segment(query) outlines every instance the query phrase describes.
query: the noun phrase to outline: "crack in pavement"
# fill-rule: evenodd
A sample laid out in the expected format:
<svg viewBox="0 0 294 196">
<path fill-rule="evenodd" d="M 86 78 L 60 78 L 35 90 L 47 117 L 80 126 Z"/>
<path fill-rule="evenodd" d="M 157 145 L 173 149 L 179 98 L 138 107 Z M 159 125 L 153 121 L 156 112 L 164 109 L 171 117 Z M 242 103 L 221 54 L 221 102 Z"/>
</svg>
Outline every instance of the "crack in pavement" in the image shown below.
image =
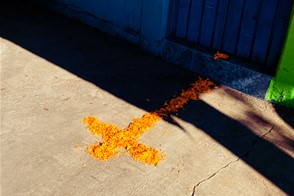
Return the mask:
<svg viewBox="0 0 294 196">
<path fill-rule="evenodd" d="M 192 196 L 196 195 L 195 194 L 196 188 L 202 183 L 210 179 L 216 175 L 222 170 L 226 168 L 232 164 L 239 161 L 240 159 L 241 158 L 237 158 L 236 160 L 230 162 L 224 166 L 219 169 L 214 173 L 208 177 L 200 181 L 193 187 L 193 191 L 191 195 Z"/>
<path fill-rule="evenodd" d="M 259 137 L 257 136 L 253 141 L 249 150 L 242 156 L 240 157 L 244 158 L 249 156 L 249 155 L 253 150 L 256 144 L 259 140 L 263 138 L 273 130 L 274 126 L 273 124 L 272 127 L 265 133 Z"/>
<path fill-rule="evenodd" d="M 219 169 L 214 173 L 208 177 L 198 182 L 193 188 L 191 196 L 195 196 L 196 188 L 201 184 L 206 181 L 207 181 L 212 178 L 216 175 L 222 170 L 228 167 L 232 164 L 239 161 L 242 158 L 248 157 L 248 156 L 253 150 L 257 142 L 263 138 L 273 130 L 274 126 L 273 124 L 272 127 L 265 133 L 261 136 L 259 138 L 258 136 L 254 139 L 250 148 L 246 153 L 239 158 L 238 158 L 235 160 L 230 162 L 224 166 Z"/>
</svg>

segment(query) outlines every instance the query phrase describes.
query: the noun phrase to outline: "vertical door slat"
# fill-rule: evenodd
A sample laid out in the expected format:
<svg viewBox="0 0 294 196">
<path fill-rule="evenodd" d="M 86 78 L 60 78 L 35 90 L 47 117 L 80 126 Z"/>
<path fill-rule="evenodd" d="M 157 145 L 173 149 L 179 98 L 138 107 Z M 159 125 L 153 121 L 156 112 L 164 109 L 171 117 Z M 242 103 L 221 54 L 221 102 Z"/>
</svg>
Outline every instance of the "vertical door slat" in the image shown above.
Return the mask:
<svg viewBox="0 0 294 196">
<path fill-rule="evenodd" d="M 227 23 L 225 31 L 225 34 L 223 42 L 223 50 L 229 53 L 234 54 L 237 42 L 240 24 L 242 15 L 243 7 L 244 0 L 240 0 L 236 1 L 237 0 L 231 0 L 230 3 L 229 11 L 227 19 Z"/>
<path fill-rule="evenodd" d="M 257 27 L 255 40 L 252 52 L 252 60 L 258 62 L 262 64 L 264 63 L 266 58 L 267 50 L 269 43 L 271 33 L 273 24 L 273 21 L 276 9 L 278 2 L 278 0 L 266 0 L 265 2 L 264 0 L 260 11 L 260 15 Z"/>
<path fill-rule="evenodd" d="M 187 27 L 188 23 L 189 9 L 190 4 L 190 0 L 180 0 L 179 5 L 178 15 L 176 31 L 176 36 L 180 38 L 185 38 L 186 36 Z"/>
<path fill-rule="evenodd" d="M 229 0 L 219 0 L 218 4 L 219 3 L 216 15 L 215 29 L 213 35 L 213 39 L 212 48 L 213 48 L 217 50 L 221 50 L 222 41 L 225 28 L 227 15 L 229 3 Z"/>
<path fill-rule="evenodd" d="M 217 6 L 217 0 L 206 0 L 205 3 L 201 30 L 199 43 L 202 45 L 209 47 L 211 46 L 213 32 L 214 28 L 214 24 Z"/>
<path fill-rule="evenodd" d="M 190 41 L 198 43 L 199 36 L 200 32 L 202 16 L 203 12 L 203 8 L 204 0 L 193 0 L 191 4 L 191 8 L 189 24 L 188 31 L 187 39 Z"/>
<path fill-rule="evenodd" d="M 248 58 L 250 57 L 250 53 L 252 46 L 254 38 L 256 26 L 259 14 L 260 13 L 258 13 L 261 2 L 260 0 L 247 0 L 245 5 L 241 27 L 241 31 L 240 29 L 238 44 L 236 54 L 239 56 Z"/>
</svg>

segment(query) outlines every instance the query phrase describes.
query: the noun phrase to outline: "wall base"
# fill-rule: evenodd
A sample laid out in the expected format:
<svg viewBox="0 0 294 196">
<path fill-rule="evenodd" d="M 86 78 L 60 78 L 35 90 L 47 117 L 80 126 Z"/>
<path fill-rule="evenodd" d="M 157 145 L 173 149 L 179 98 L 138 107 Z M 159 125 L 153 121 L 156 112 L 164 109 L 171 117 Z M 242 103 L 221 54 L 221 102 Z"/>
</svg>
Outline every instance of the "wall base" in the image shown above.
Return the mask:
<svg viewBox="0 0 294 196">
<path fill-rule="evenodd" d="M 162 51 L 161 56 L 164 59 L 172 63 L 182 66 L 199 74 L 205 77 L 208 77 L 215 81 L 223 84 L 247 94 L 248 94 L 261 99 L 265 99 L 266 93 L 270 82 L 272 78 L 270 75 L 264 74 L 246 67 L 242 66 L 235 62 L 223 60 L 213 60 L 213 53 L 206 51 L 195 50 L 184 45 L 170 40 L 165 40 Z"/>
</svg>

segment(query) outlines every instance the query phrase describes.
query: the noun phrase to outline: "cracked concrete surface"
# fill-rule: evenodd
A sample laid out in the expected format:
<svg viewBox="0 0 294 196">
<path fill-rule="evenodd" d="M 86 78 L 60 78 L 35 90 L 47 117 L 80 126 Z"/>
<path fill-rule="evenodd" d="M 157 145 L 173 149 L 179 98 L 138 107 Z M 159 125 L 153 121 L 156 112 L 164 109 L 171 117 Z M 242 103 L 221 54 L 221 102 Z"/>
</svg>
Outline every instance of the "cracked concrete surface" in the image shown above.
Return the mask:
<svg viewBox="0 0 294 196">
<path fill-rule="evenodd" d="M 155 167 L 138 163 L 128 156 L 123 155 L 104 162 L 92 159 L 84 150 L 87 145 L 99 140 L 87 131 L 81 121 L 85 116 L 95 115 L 102 121 L 114 124 L 119 127 L 126 127 L 132 119 L 162 106 L 165 100 L 169 99 L 183 88 L 187 88 L 189 83 L 196 80 L 197 75 L 165 62 L 140 50 L 134 46 L 100 33 L 93 29 L 38 8 L 30 6 L 9 7 L 1 6 L 0 19 L 1 31 L 1 195 L 228 195 L 293 195 L 293 159 L 294 155 L 293 110 L 280 109 L 270 104 L 221 85 L 210 94 L 202 95 L 199 101 L 190 102 L 180 114 L 160 122 L 154 128 L 143 135 L 140 141 L 165 152 L 167 157 Z"/>
<path fill-rule="evenodd" d="M 194 196 L 196 191 L 196 188 L 201 184 L 209 180 L 219 173 L 222 170 L 227 168 L 232 164 L 237 162 L 241 159 L 239 158 L 235 159 L 237 160 L 231 161 L 227 164 L 219 169 L 214 173 L 208 177 L 198 182 L 193 188 L 192 196 Z M 273 125 L 270 130 L 269 130 L 260 137 L 256 137 L 256 138 L 257 139 L 253 140 L 251 148 L 240 158 L 243 158 L 249 156 L 249 154 L 253 151 L 254 147 L 258 141 L 259 140 L 264 139 L 264 137 L 272 131 L 274 127 L 274 125 Z"/>
<path fill-rule="evenodd" d="M 208 177 L 198 182 L 193 188 L 192 196 L 194 196 L 196 191 L 196 189 L 200 184 L 204 183 L 204 182 L 209 180 L 219 173 L 221 170 L 225 169 L 231 165 L 232 164 L 240 160 L 240 158 L 238 158 L 235 160 L 230 162 L 224 166 L 219 169 L 214 173 Z"/>
<path fill-rule="evenodd" d="M 265 139 L 265 136 L 269 134 L 271 134 L 269 133 L 273 130 L 274 126 L 273 124 L 272 127 L 269 129 L 271 130 L 269 130 L 265 133 L 260 136 L 262 137 L 256 137 L 255 140 L 253 140 L 252 144 L 249 150 L 247 150 L 249 151 L 245 153 L 244 156 L 241 157 L 245 157 L 249 156 L 249 155 L 253 150 L 256 144 L 259 140 Z"/>
</svg>

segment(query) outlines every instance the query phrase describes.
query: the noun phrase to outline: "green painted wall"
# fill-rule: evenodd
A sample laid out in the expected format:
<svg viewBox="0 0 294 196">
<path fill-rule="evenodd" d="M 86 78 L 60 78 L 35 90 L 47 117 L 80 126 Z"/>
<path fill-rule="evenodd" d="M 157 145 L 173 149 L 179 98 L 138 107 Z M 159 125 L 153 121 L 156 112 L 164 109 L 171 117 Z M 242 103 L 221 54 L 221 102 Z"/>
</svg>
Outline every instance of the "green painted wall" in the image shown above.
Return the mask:
<svg viewBox="0 0 294 196">
<path fill-rule="evenodd" d="M 288 33 L 283 51 L 281 56 L 276 75 L 272 80 L 266 96 L 266 100 L 276 102 L 280 103 L 279 104 L 294 108 L 294 18 L 293 20 L 294 5 L 293 5 L 291 17 L 289 25 Z"/>
</svg>

